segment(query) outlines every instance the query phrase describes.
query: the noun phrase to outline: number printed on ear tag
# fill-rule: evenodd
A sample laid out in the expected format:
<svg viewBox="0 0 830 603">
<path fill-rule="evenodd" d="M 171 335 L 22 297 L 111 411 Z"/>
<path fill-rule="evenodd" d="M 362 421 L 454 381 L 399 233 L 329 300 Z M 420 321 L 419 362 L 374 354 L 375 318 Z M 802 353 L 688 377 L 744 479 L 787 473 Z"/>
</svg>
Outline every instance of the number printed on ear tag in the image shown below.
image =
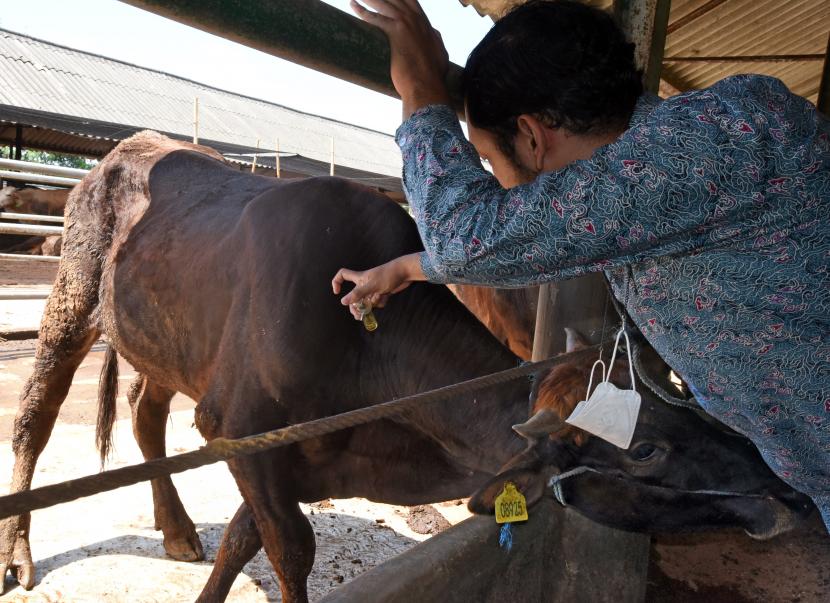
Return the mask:
<svg viewBox="0 0 830 603">
<path fill-rule="evenodd" d="M 511 482 L 506 482 L 502 493 L 497 496 L 495 500 L 495 512 L 497 525 L 509 522 L 519 522 L 528 520 L 528 515 L 525 497 L 517 489 L 515 485 Z"/>
</svg>

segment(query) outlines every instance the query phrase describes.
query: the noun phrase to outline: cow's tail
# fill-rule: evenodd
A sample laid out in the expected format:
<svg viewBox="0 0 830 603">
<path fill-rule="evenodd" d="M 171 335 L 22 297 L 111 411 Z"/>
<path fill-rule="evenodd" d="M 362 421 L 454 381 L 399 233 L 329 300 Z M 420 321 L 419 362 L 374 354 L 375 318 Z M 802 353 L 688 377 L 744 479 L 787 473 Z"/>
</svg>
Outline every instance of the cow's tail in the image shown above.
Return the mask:
<svg viewBox="0 0 830 603">
<path fill-rule="evenodd" d="M 100 454 L 102 468 L 109 456 L 113 445 L 112 431 L 116 417 L 116 403 L 118 392 L 118 360 L 116 350 L 109 344 L 106 350 L 104 362 L 100 375 L 98 397 L 98 411 L 96 433 L 97 446 Z"/>
</svg>

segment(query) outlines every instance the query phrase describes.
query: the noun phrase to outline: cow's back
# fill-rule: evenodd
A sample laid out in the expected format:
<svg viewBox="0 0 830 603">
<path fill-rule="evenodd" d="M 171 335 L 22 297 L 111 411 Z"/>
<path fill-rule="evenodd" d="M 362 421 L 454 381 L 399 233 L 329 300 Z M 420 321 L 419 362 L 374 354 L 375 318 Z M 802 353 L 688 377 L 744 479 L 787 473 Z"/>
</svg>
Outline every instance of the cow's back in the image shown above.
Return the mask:
<svg viewBox="0 0 830 603">
<path fill-rule="evenodd" d="M 242 173 L 195 151 L 173 151 L 151 167 L 148 179 L 149 203 L 140 218 L 122 236 L 110 267 L 111 302 L 104 307 L 111 338 L 129 361 L 159 382 L 199 398 L 215 377 L 216 363 L 239 362 L 239 372 L 260 371 L 279 381 L 282 372 L 293 374 L 310 358 L 325 355 L 325 342 L 343 338 L 340 330 L 352 326 L 330 288 L 330 279 L 339 267 L 367 268 L 420 247 L 412 220 L 386 197 L 339 179 L 278 180 Z M 256 366 L 265 357 L 268 366 Z"/>
</svg>

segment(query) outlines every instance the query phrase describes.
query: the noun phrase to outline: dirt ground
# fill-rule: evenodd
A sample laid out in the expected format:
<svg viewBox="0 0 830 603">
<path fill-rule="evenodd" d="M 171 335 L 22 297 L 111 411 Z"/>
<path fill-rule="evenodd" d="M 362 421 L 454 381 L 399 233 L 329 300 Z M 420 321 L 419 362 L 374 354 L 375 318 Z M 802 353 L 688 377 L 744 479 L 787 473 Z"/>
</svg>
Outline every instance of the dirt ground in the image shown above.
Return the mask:
<svg viewBox="0 0 830 603">
<path fill-rule="evenodd" d="M 178 562 L 165 557 L 160 532 L 154 531 L 150 485 L 140 484 L 33 513 L 31 543 L 37 569 L 37 586 L 27 593 L 7 578 L 5 602 L 102 602 L 111 603 L 174 602 L 194 600 L 207 580 L 224 528 L 242 500 L 224 463 L 179 474 L 173 479 L 201 537 L 207 559 L 199 563 Z M 408 508 L 372 503 L 361 498 L 303 505 L 317 536 L 317 558 L 308 584 L 312 600 L 428 537 L 408 527 Z M 34 487 L 97 472 L 98 464 L 94 443 L 97 385 L 104 350 L 99 344 L 81 364 L 48 445 L 40 459 L 34 479 Z M 10 438 L 19 393 L 33 363 L 33 341 L 0 343 L 0 492 L 8 491 L 13 460 Z M 267 557 L 261 552 L 243 569 L 227 601 L 238 602 L 280 601 L 278 585 Z M 193 401 L 178 394 L 173 402 L 168 429 L 168 454 L 193 450 L 204 443 L 193 423 Z M 130 430 L 129 410 L 123 393 L 134 373 L 122 359 L 115 455 L 109 464 L 110 469 L 143 460 Z M 447 503 L 430 506 L 428 526 L 454 524 L 469 515 L 462 504 Z M 419 511 L 412 523 L 418 530 L 425 512 Z"/>
</svg>

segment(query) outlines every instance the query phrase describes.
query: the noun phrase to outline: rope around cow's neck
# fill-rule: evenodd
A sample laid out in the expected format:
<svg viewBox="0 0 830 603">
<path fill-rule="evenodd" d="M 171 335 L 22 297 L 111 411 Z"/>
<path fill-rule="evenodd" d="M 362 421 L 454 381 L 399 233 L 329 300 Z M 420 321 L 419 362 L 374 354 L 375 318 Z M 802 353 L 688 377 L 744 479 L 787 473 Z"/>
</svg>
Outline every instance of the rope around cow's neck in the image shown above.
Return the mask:
<svg viewBox="0 0 830 603">
<path fill-rule="evenodd" d="M 697 490 L 677 488 L 665 486 L 646 484 L 633 478 L 616 475 L 585 465 L 574 468 L 560 474 L 554 475 L 548 480 L 548 486 L 552 489 L 555 499 L 563 506 L 568 506 L 562 487 L 562 482 L 566 479 L 588 472 L 595 473 L 606 478 L 635 483 L 637 486 L 661 490 L 678 494 L 685 494 L 749 498 L 765 498 L 763 494 L 723 490 L 713 490 L 703 489 Z"/>
</svg>

